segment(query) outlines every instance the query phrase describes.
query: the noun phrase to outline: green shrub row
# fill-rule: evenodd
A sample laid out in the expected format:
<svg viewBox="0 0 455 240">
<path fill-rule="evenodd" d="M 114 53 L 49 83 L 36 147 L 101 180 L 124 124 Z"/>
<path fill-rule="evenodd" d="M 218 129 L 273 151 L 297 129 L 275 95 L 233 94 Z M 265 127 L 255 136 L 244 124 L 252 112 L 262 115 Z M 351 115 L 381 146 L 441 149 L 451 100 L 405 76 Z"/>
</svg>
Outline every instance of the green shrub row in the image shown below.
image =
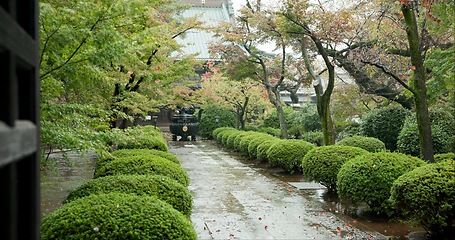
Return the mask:
<svg viewBox="0 0 455 240">
<path fill-rule="evenodd" d="M 70 202 L 76 199 L 90 195 L 94 195 L 112 193 L 121 193 L 132 194 L 140 196 L 154 196 L 172 205 L 177 210 L 190 217 L 192 206 L 192 196 L 187 188 L 175 180 L 169 177 L 161 175 L 115 175 L 113 176 L 109 176 L 97 178 L 86 182 L 74 190 L 70 192 L 64 203 Z"/>
<path fill-rule="evenodd" d="M 41 239 L 196 239 L 197 237 L 189 218 L 192 207 L 192 197 L 187 188 L 189 181 L 186 171 L 181 168 L 179 160 L 173 155 L 167 152 L 167 144 L 158 129 L 147 127 L 141 127 L 137 129 L 130 129 L 120 130 L 129 138 L 124 138 L 117 142 L 119 149 L 109 154 L 104 154 L 95 168 L 94 177 L 77 188 L 70 192 L 62 207 L 44 218 L 41 227 Z M 162 143 L 150 145 L 150 140 Z M 133 149 L 134 145 L 137 149 Z"/>
<path fill-rule="evenodd" d="M 315 181 L 327 187 L 329 191 L 337 194 L 342 199 L 348 200 L 353 203 L 367 203 L 372 213 L 388 216 L 401 217 L 406 217 L 425 228 L 433 235 L 441 236 L 455 231 L 454 227 L 455 203 L 455 173 L 455 153 L 435 154 L 435 164 L 428 164 L 419 158 L 401 153 L 386 151 L 386 144 L 377 138 L 361 136 L 346 137 L 335 145 L 318 147 L 311 143 L 300 140 L 295 140 L 280 139 L 267 134 L 250 131 L 242 131 L 231 128 L 218 128 L 213 133 L 213 138 L 221 144 L 242 153 L 249 157 L 268 162 L 273 166 L 278 166 L 291 173 L 301 169 L 306 180 Z"/>
<path fill-rule="evenodd" d="M 154 239 L 158 240 L 165 239 L 196 239 L 197 237 L 190 220 L 181 213 L 173 208 L 168 204 L 152 196 L 139 196 L 127 194 L 111 193 L 109 194 L 91 195 L 77 199 L 64 205 L 43 219 L 41 227 L 41 239 L 132 239 L 145 240 Z"/>
</svg>

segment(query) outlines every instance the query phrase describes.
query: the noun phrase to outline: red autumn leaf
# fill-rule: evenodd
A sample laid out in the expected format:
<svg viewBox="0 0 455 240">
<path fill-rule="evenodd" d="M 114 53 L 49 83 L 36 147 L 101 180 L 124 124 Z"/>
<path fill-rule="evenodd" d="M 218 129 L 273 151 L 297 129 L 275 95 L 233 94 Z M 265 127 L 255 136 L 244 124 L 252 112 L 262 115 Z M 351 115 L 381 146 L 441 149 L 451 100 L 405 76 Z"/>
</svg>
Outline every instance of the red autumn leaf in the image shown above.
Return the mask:
<svg viewBox="0 0 455 240">
<path fill-rule="evenodd" d="M 232 233 L 228 236 L 233 237 L 234 237 L 234 233 L 233 235 Z"/>
<path fill-rule="evenodd" d="M 216 232 L 220 232 L 222 230 L 217 229 L 219 230 L 216 230 Z"/>
<path fill-rule="evenodd" d="M 262 217 L 260 217 L 257 219 L 261 221 L 262 219 Z"/>
<path fill-rule="evenodd" d="M 267 225 L 263 228 L 266 230 L 268 230 L 268 226 Z"/>
</svg>

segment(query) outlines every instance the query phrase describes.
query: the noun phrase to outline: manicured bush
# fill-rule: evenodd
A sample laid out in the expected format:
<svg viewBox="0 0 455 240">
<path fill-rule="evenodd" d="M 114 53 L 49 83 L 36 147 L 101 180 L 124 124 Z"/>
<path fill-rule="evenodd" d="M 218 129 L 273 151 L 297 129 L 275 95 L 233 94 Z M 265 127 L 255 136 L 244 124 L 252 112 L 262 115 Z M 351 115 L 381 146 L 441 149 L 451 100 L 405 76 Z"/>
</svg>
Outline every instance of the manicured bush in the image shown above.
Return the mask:
<svg viewBox="0 0 455 240">
<path fill-rule="evenodd" d="M 188 217 L 190 217 L 192 206 L 192 197 L 187 188 L 175 180 L 169 177 L 161 175 L 117 175 L 115 176 L 107 176 L 89 180 L 70 192 L 64 203 L 72 202 L 76 199 L 90 195 L 94 195 L 112 193 L 121 193 L 132 194 L 140 196 L 153 196 L 168 203 Z"/>
<path fill-rule="evenodd" d="M 266 153 L 267 158 L 271 166 L 277 166 L 281 167 L 288 172 L 292 174 L 296 171 L 301 169 L 301 163 L 306 153 L 316 146 L 311 143 L 300 140 L 287 139 L 285 140 L 281 140 L 276 142 L 270 146 Z"/>
<path fill-rule="evenodd" d="M 360 136 L 361 134 L 361 132 L 360 123 L 352 121 L 345 121 L 347 122 L 343 122 L 337 123 L 335 128 L 337 135 L 336 139 L 339 141 L 345 138 L 353 136 Z"/>
<path fill-rule="evenodd" d="M 258 130 L 258 132 L 260 132 L 268 134 L 275 137 L 280 138 L 281 136 L 281 130 L 279 128 L 265 127 L 259 127 Z"/>
<path fill-rule="evenodd" d="M 257 146 L 257 151 L 256 149 L 257 154 L 256 158 L 261 161 L 263 162 L 268 161 L 267 154 L 268 149 L 274 144 L 277 142 L 281 141 L 282 140 L 277 138 L 275 139 L 267 140 L 261 143 Z"/>
<path fill-rule="evenodd" d="M 435 162 L 440 162 L 446 160 L 454 160 L 455 162 L 455 153 L 451 152 L 450 153 L 436 154 L 435 153 L 434 158 Z"/>
<path fill-rule="evenodd" d="M 120 194 L 114 193 L 110 194 L 92 195 L 74 200 L 58 209 L 44 218 L 41 225 L 41 239 L 45 240 L 50 239 L 117 239 L 142 239 L 146 240 L 154 239 L 158 240 L 165 239 L 198 239 L 193 227 L 189 219 L 170 205 L 154 197 L 137 196 L 128 194 Z"/>
<path fill-rule="evenodd" d="M 369 152 L 361 148 L 341 145 L 332 145 L 328 146 L 317 147 L 310 150 L 303 158 L 302 163 L 303 174 L 306 180 L 319 182 L 321 184 L 327 187 L 330 192 L 336 191 L 337 174 L 343 164 L 357 156 L 364 154 L 368 154 Z"/>
<path fill-rule="evenodd" d="M 154 149 L 166 152 L 168 151 L 168 147 L 166 141 L 160 137 L 148 136 L 136 136 L 134 137 L 130 137 L 127 141 L 121 142 L 118 143 L 118 149 Z"/>
<path fill-rule="evenodd" d="M 393 184 L 391 191 L 391 199 L 393 206 L 405 216 L 410 218 L 413 222 L 421 226 L 432 234 L 435 239 L 450 239 L 455 231 L 455 160 L 446 160 L 438 163 L 424 165 L 400 176 Z"/>
<path fill-rule="evenodd" d="M 112 152 L 112 156 L 122 158 L 120 157 L 139 156 L 143 155 L 152 156 L 159 156 L 169 160 L 179 165 L 181 164 L 180 160 L 174 155 L 168 152 L 164 152 L 159 150 L 151 149 L 122 149 Z"/>
<path fill-rule="evenodd" d="M 279 139 L 270 135 L 266 134 L 264 135 L 252 140 L 248 145 L 248 154 L 250 158 L 258 158 L 259 160 L 257 153 L 258 146 L 264 142 L 269 140 L 274 141 L 279 140 Z"/>
<path fill-rule="evenodd" d="M 305 132 L 302 136 L 302 140 L 312 143 L 317 146 L 321 146 L 324 144 L 323 133 L 320 131 L 313 131 L 309 132 Z"/>
<path fill-rule="evenodd" d="M 140 174 L 138 175 L 151 174 L 164 175 L 172 178 L 176 180 L 180 183 L 185 186 L 189 186 L 189 178 L 187 172 L 178 165 L 168 160 L 158 156 L 133 156 L 131 157 L 127 157 L 121 158 L 114 160 L 95 168 L 94 177 L 95 178 L 112 175 L 131 174 Z"/>
<path fill-rule="evenodd" d="M 440 110 L 431 110 L 429 113 L 432 131 L 433 148 L 434 154 L 451 152 L 455 151 L 455 125 L 453 124 L 455 121 L 454 117 L 450 113 Z M 415 156 L 420 156 L 420 149 L 418 127 L 415 115 L 410 115 L 406 120 L 403 128 L 399 135 L 397 144 L 398 146 L 398 150 L 403 153 L 408 154 Z"/>
<path fill-rule="evenodd" d="M 201 118 L 199 122 L 199 135 L 205 138 L 211 139 L 213 131 L 218 127 L 235 127 L 236 123 L 236 117 L 234 113 L 230 110 L 226 108 L 220 106 L 214 105 L 205 105 L 201 115 Z M 218 125 L 216 123 L 216 117 L 219 116 Z"/>
<path fill-rule="evenodd" d="M 388 107 L 375 110 L 370 112 L 362 118 L 361 123 L 360 129 L 363 136 L 372 137 L 376 138 L 382 141 L 385 145 L 388 150 L 393 151 L 397 150 L 397 142 L 398 136 L 403 126 L 406 117 L 409 113 L 409 111 L 401 107 L 394 107 Z"/>
<path fill-rule="evenodd" d="M 241 131 L 234 129 L 232 130 L 228 130 L 224 131 L 221 133 L 219 134 L 223 135 L 221 137 L 221 142 L 223 145 L 227 145 L 227 143 L 228 139 L 231 135 L 236 134 Z"/>
<path fill-rule="evenodd" d="M 242 132 L 236 136 L 232 142 L 232 146 L 231 146 L 234 150 L 238 151 L 239 144 L 242 139 L 246 136 L 248 136 L 251 132 L 244 131 L 240 131 Z"/>
<path fill-rule="evenodd" d="M 243 135 L 247 132 L 244 131 L 238 131 L 234 132 L 230 132 L 229 135 L 229 136 L 226 141 L 225 145 L 227 148 L 234 149 L 234 144 L 235 140 L 238 136 Z"/>
<path fill-rule="evenodd" d="M 237 149 L 240 152 L 246 155 L 250 155 L 249 154 L 248 148 L 250 143 L 256 139 L 257 139 L 264 136 L 269 136 L 269 135 L 262 133 L 254 132 L 250 132 L 248 135 L 244 136 L 238 144 Z"/>
<path fill-rule="evenodd" d="M 376 138 L 371 137 L 355 136 L 351 136 L 353 137 L 348 137 L 338 142 L 337 145 L 341 145 L 357 147 L 364 149 L 370 152 L 377 152 L 386 150 L 385 144 L 380 140 Z"/>
<path fill-rule="evenodd" d="M 212 138 L 218 141 L 219 143 L 220 141 L 220 139 L 218 139 L 218 135 L 222 132 L 228 130 L 235 130 L 235 128 L 229 127 L 218 127 L 220 128 L 216 128 L 212 133 Z"/>
<path fill-rule="evenodd" d="M 410 171 L 415 168 L 427 164 L 418 158 L 398 153 L 384 152 L 372 153 L 364 155 L 360 155 L 344 163 L 340 169 L 337 176 L 337 192 L 341 198 L 357 202 L 366 202 L 372 211 L 378 214 L 392 214 L 389 200 L 390 195 L 390 190 L 393 183 L 398 177 L 405 173 Z"/>
<path fill-rule="evenodd" d="M 157 128 L 157 130 L 152 130 L 148 127 L 137 126 L 124 129 L 113 129 L 110 131 L 105 133 L 104 136 L 107 145 L 111 146 L 115 146 L 119 149 L 141 149 L 139 148 L 148 149 L 155 149 L 167 152 L 168 148 L 167 144 L 164 138 Z"/>
</svg>

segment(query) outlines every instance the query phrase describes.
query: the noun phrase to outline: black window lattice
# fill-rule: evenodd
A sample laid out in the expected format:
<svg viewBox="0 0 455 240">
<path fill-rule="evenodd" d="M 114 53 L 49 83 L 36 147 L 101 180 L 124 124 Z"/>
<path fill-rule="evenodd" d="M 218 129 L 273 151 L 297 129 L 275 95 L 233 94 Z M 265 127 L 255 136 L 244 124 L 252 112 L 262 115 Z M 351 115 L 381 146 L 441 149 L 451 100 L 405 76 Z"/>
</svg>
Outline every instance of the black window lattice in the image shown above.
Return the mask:
<svg viewBox="0 0 455 240">
<path fill-rule="evenodd" d="M 39 239 L 39 203 L 39 162 L 38 85 L 38 52 L 39 42 L 37 33 L 38 29 L 38 0 L 1 0 L 0 6 L 0 136 L 0 239 Z"/>
</svg>

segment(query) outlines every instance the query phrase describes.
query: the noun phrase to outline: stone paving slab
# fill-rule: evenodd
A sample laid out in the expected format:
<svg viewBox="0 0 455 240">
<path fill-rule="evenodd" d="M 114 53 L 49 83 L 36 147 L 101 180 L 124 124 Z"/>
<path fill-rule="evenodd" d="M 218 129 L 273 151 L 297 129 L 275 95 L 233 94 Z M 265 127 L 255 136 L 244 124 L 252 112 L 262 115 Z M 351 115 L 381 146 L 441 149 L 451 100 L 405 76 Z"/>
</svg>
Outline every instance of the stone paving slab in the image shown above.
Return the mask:
<svg viewBox="0 0 455 240">
<path fill-rule="evenodd" d="M 315 190 L 326 189 L 326 187 L 318 183 L 312 182 L 288 182 L 290 185 L 295 187 L 300 190 Z"/>
<path fill-rule="evenodd" d="M 190 178 L 189 189 L 193 196 L 193 208 L 191 219 L 199 239 L 302 239 L 371 239 L 372 234 L 368 233 L 347 225 L 344 221 L 332 213 L 324 211 L 318 202 L 309 200 L 296 188 L 322 188 L 318 185 L 313 183 L 296 183 L 289 184 L 280 180 L 262 175 L 254 169 L 238 160 L 209 141 L 197 141 L 191 144 L 179 142 L 169 142 L 169 152 L 173 153 L 181 160 L 182 166 L 187 172 Z M 388 239 L 379 234 L 374 232 L 375 239 Z"/>
</svg>

